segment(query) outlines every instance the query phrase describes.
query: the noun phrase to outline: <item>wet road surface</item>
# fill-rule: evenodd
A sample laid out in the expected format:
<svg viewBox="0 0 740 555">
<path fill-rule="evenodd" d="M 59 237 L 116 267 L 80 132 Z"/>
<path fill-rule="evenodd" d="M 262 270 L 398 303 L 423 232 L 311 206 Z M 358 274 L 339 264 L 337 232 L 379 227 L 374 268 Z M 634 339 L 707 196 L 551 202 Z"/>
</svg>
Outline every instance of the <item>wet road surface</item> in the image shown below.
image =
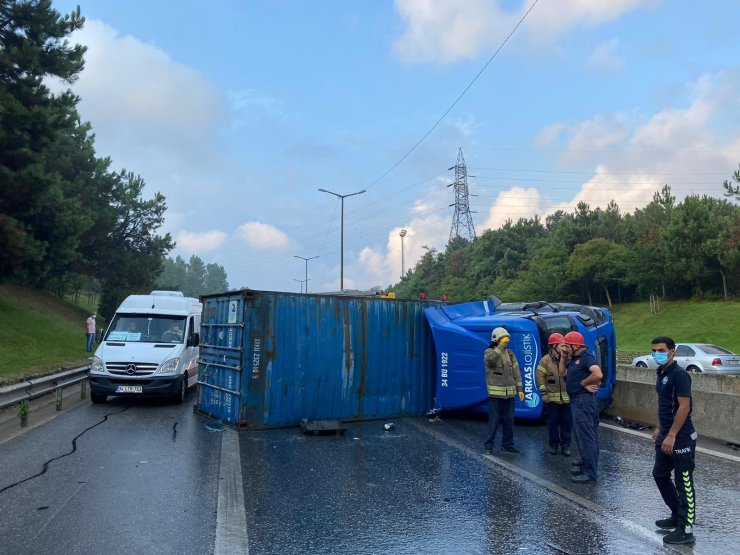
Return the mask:
<svg viewBox="0 0 740 555">
<path fill-rule="evenodd" d="M 218 487 L 218 459 L 221 437 L 206 430 L 201 419 L 192 414 L 192 404 L 178 406 L 143 400 L 127 401 L 112 398 L 104 405 L 85 404 L 42 426 L 0 445 L 0 553 L 18 554 L 202 553 L 212 553 L 216 526 L 216 499 Z"/>
<path fill-rule="evenodd" d="M 294 429 L 240 433 L 249 554 L 278 553 L 570 553 L 575 554 L 632 553 L 737 553 L 740 545 L 740 489 L 737 483 L 740 463 L 698 453 L 695 477 L 698 503 L 695 550 L 685 547 L 665 548 L 653 522 L 668 515 L 652 479 L 653 446 L 649 439 L 601 427 L 600 481 L 596 484 L 573 484 L 569 478 L 570 458 L 544 452 L 545 426 L 518 425 L 515 433 L 521 455 L 482 455 L 486 421 L 446 419 L 435 425 L 422 418 L 396 420 L 396 432 L 385 432 L 382 422 L 352 423 L 344 436 L 307 436 Z"/>
<path fill-rule="evenodd" d="M 393 433 L 384 430 L 382 421 L 346 424 L 347 432 L 340 436 L 307 436 L 297 428 L 237 433 L 192 413 L 193 394 L 182 407 L 153 401 L 112 399 L 103 405 L 85 404 L 0 445 L 0 553 L 127 553 L 371 554 L 604 553 L 740 553 L 740 497 L 738 452 L 723 459 L 699 451 L 695 476 L 698 504 L 695 547 L 666 548 L 652 522 L 668 515 L 652 479 L 653 448 L 648 436 L 601 426 L 600 481 L 596 484 L 572 484 L 569 472 L 571 458 L 545 453 L 546 426 L 517 424 L 515 434 L 521 455 L 482 455 L 486 420 L 443 417 L 441 423 L 431 423 L 425 418 L 398 419 Z"/>
</svg>

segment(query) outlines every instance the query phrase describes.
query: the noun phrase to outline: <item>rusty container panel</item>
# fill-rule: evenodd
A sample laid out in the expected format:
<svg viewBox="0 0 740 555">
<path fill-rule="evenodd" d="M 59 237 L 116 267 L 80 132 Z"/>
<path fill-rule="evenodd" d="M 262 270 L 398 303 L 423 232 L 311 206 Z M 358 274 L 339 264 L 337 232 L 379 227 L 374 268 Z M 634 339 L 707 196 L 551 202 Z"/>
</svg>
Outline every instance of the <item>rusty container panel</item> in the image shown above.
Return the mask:
<svg viewBox="0 0 740 555">
<path fill-rule="evenodd" d="M 431 408 L 434 366 L 432 337 L 423 314 L 428 302 L 334 295 L 314 295 L 246 290 L 202 297 L 203 306 L 201 356 L 199 366 L 199 412 L 237 427 L 264 428 L 295 425 L 303 420 L 360 420 L 422 414 Z"/>
</svg>

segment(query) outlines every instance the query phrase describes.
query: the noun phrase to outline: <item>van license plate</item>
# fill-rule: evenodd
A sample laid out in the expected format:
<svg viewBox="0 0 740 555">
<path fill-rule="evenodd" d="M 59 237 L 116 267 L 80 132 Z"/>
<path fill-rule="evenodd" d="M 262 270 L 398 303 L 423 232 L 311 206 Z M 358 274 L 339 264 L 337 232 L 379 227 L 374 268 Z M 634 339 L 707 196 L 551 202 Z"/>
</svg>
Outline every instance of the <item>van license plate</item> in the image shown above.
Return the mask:
<svg viewBox="0 0 740 555">
<path fill-rule="evenodd" d="M 142 393 L 142 386 L 121 385 L 117 385 L 114 393 Z"/>
</svg>

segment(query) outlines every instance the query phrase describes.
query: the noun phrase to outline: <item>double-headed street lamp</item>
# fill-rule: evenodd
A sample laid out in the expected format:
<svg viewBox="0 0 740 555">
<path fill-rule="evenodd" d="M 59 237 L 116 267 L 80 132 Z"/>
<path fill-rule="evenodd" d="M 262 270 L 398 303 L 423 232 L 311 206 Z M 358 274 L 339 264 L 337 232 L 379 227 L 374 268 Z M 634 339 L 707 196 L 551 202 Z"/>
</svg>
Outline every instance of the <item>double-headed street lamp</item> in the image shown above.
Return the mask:
<svg viewBox="0 0 740 555">
<path fill-rule="evenodd" d="M 293 257 L 301 259 L 305 261 L 305 275 L 306 293 L 308 292 L 307 289 L 308 278 L 307 275 L 307 264 L 309 260 L 315 259 L 319 257 L 318 255 L 313 257 L 308 258 L 296 255 Z"/>
<path fill-rule="evenodd" d="M 300 292 L 303 293 L 303 288 L 304 280 L 300 280 L 296 278 L 293 278 L 293 280 L 300 283 L 301 284 L 301 288 Z M 307 287 L 307 281 L 305 281 L 306 285 L 306 289 Z"/>
<path fill-rule="evenodd" d="M 343 195 L 321 188 L 318 189 L 318 190 L 335 196 L 341 199 L 341 218 L 340 231 L 341 235 L 340 244 L 340 291 L 343 291 L 343 223 L 343 215 L 344 199 L 348 197 L 361 194 L 367 191 L 364 189 L 354 193 Z"/>
</svg>

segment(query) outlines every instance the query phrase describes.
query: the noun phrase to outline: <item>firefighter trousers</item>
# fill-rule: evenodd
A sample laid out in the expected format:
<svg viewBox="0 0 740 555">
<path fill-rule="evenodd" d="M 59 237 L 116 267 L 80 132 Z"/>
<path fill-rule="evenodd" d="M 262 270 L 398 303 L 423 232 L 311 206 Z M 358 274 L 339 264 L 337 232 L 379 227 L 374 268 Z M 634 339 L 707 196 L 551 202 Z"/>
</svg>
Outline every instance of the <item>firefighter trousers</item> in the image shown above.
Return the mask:
<svg viewBox="0 0 740 555">
<path fill-rule="evenodd" d="M 657 442 L 655 446 L 655 462 L 653 470 L 653 476 L 662 497 L 672 514 L 678 518 L 681 527 L 693 526 L 695 519 L 695 494 L 693 478 L 693 471 L 695 467 L 695 458 L 696 440 L 688 436 L 677 438 L 671 455 L 667 455 L 661 451 L 662 440 Z M 672 482 L 671 477 L 672 471 L 674 475 Z"/>
<path fill-rule="evenodd" d="M 514 448 L 514 398 L 504 398 L 488 397 L 489 404 L 488 437 L 485 443 L 486 449 L 492 449 L 494 445 L 498 426 L 501 425 L 502 431 L 502 448 Z"/>
<path fill-rule="evenodd" d="M 571 445 L 572 421 L 571 411 L 569 403 L 559 404 L 551 402 L 547 404 L 548 440 L 549 447 L 565 449 L 569 449 Z"/>
</svg>

